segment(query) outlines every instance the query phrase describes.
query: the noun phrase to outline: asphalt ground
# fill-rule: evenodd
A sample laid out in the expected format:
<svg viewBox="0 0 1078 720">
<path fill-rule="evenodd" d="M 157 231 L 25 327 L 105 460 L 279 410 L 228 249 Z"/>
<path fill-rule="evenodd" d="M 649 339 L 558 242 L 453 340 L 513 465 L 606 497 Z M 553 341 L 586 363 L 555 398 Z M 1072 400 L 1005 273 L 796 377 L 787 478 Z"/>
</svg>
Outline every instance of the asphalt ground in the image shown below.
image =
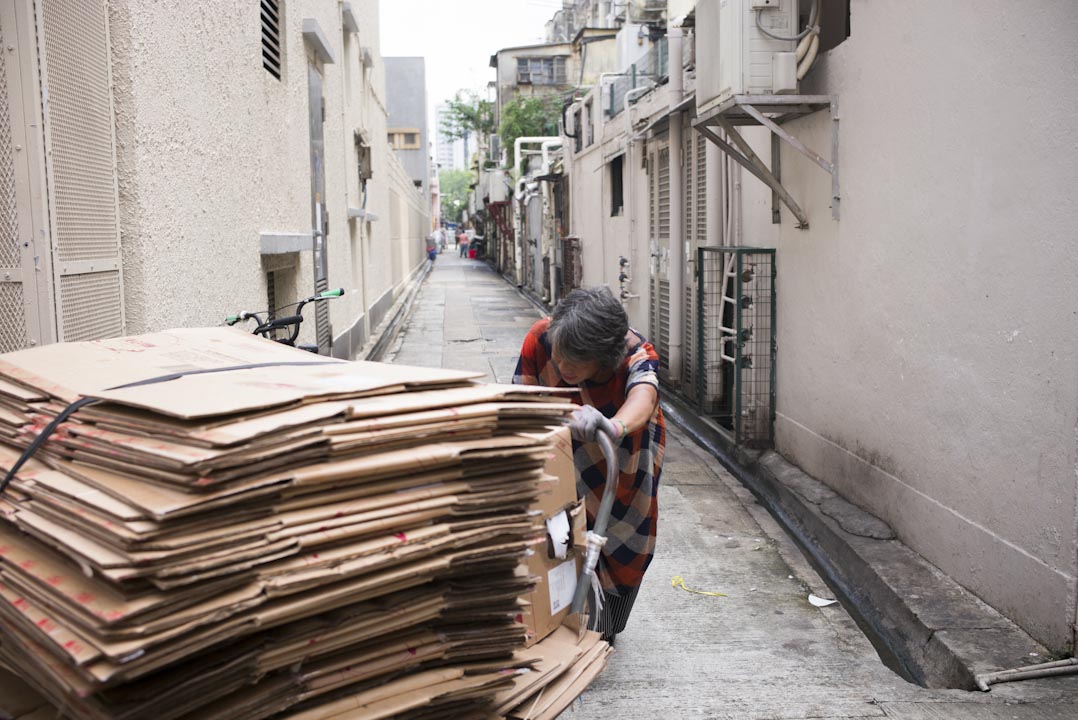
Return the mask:
<svg viewBox="0 0 1078 720">
<path fill-rule="evenodd" d="M 779 525 L 731 475 L 676 427 L 669 427 L 666 460 L 660 491 L 660 515 L 656 554 L 627 627 L 605 672 L 563 717 L 585 720 L 640 718 L 708 718 L 755 719 L 856 718 L 1030 720 L 1034 718 L 1078 718 L 1075 678 L 1040 680 L 996 686 L 991 693 L 925 689 L 903 680 L 884 665 L 872 645 L 840 603 L 818 608 L 809 601 L 810 593 L 825 599 L 832 597 L 827 587 Z M 474 370 L 486 373 L 489 381 L 510 382 L 522 339 L 542 313 L 484 261 L 459 258 L 451 249 L 438 257 L 385 360 L 405 364 Z M 688 589 L 722 593 L 725 597 L 693 593 L 671 584 L 677 575 Z"/>
</svg>

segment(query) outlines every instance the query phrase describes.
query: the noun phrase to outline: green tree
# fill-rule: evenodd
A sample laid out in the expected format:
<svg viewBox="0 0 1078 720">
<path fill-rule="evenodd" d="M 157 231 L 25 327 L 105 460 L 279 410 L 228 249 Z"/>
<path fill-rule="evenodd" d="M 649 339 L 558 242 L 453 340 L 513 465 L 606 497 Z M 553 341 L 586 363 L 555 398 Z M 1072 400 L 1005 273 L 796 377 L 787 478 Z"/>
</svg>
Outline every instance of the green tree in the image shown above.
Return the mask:
<svg viewBox="0 0 1078 720">
<path fill-rule="evenodd" d="M 450 101 L 440 129 L 444 135 L 450 139 L 463 139 L 467 145 L 467 140 L 472 134 L 476 135 L 481 155 L 485 149 L 488 136 L 496 132 L 493 103 L 482 99 L 472 91 L 460 90 L 455 95 L 454 99 Z"/>
<path fill-rule="evenodd" d="M 444 170 L 439 173 L 439 184 L 442 210 L 446 220 L 453 222 L 460 222 L 463 210 L 467 203 L 467 198 L 473 173 L 465 170 Z"/>
<path fill-rule="evenodd" d="M 499 134 L 503 148 L 508 151 L 510 167 L 517 169 L 518 160 L 514 155 L 514 143 L 517 138 L 531 136 L 553 136 L 558 134 L 558 123 L 561 107 L 559 96 L 548 96 L 544 97 L 518 97 L 503 106 Z"/>
</svg>

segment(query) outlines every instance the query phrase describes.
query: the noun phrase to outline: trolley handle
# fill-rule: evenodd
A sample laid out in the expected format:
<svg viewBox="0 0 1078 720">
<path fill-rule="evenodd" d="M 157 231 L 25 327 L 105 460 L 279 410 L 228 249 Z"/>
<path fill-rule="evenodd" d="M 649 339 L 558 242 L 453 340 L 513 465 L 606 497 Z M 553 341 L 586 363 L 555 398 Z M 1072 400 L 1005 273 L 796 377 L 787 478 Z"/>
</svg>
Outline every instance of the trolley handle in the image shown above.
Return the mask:
<svg viewBox="0 0 1078 720">
<path fill-rule="evenodd" d="M 612 437 L 600 428 L 596 438 L 607 465 L 607 476 L 603 494 L 595 518 L 591 533 L 605 537 L 617 489 L 619 474 L 616 449 Z M 596 569 L 599 553 L 586 553 L 584 566 L 578 579 L 569 614 L 579 613 L 583 610 L 591 585 L 587 578 Z"/>
</svg>

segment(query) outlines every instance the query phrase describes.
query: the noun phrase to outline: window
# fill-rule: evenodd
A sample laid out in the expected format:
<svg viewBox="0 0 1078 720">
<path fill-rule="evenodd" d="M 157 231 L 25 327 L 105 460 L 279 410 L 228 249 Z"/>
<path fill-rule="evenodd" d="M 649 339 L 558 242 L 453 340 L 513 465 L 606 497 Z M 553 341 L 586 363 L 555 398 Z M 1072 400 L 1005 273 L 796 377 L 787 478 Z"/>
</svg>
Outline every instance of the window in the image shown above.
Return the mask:
<svg viewBox="0 0 1078 720">
<path fill-rule="evenodd" d="M 517 58 L 517 84 L 550 85 L 567 85 L 565 57 L 538 57 L 536 58 Z"/>
<path fill-rule="evenodd" d="M 581 110 L 578 109 L 573 112 L 573 130 L 574 152 L 579 153 L 582 148 L 584 130 L 582 122 L 582 115 Z"/>
<path fill-rule="evenodd" d="M 281 17 L 281 8 L 282 2 L 278 0 L 260 0 L 261 10 L 262 42 L 262 55 L 264 68 L 275 78 L 280 80 L 282 69 Z"/>
<path fill-rule="evenodd" d="M 387 140 L 392 149 L 397 150 L 402 150 L 421 149 L 419 129 L 415 128 L 390 129 L 387 134 Z"/>
<path fill-rule="evenodd" d="M 609 176 L 611 192 L 611 216 L 620 216 L 623 211 L 624 202 L 623 179 L 623 154 L 611 160 L 609 164 Z"/>
</svg>

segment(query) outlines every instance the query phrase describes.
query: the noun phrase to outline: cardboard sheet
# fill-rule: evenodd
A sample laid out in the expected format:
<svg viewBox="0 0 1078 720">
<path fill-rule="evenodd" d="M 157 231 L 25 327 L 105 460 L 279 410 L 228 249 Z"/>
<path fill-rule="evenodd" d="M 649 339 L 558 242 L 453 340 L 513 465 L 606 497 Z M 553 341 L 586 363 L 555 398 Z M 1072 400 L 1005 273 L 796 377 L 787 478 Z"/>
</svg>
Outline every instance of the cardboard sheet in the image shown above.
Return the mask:
<svg viewBox="0 0 1078 720">
<path fill-rule="evenodd" d="M 555 427 L 574 409 L 567 392 L 475 383 L 476 373 L 328 360 L 242 333 L 219 329 L 170 331 L 132 338 L 49 346 L 0 356 L 0 469 L 11 466 L 48 422 L 79 396 L 102 399 L 69 417 L 0 496 L 0 662 L 9 662 L 74 720 L 178 720 L 185 715 L 256 720 L 295 709 L 298 717 L 470 716 L 529 696 L 537 687 L 569 678 L 542 712 L 549 713 L 598 667 L 598 655 L 578 670 L 584 651 L 551 644 L 520 655 L 529 634 L 522 617 L 544 602 L 549 630 L 554 633 L 576 565 L 542 581 L 521 562 L 547 556 L 546 516 L 559 535 L 572 530 L 563 561 L 572 563 L 579 518 L 567 431 Z M 228 371 L 189 374 L 159 383 L 111 389 L 164 375 L 221 368 Z"/>
</svg>

